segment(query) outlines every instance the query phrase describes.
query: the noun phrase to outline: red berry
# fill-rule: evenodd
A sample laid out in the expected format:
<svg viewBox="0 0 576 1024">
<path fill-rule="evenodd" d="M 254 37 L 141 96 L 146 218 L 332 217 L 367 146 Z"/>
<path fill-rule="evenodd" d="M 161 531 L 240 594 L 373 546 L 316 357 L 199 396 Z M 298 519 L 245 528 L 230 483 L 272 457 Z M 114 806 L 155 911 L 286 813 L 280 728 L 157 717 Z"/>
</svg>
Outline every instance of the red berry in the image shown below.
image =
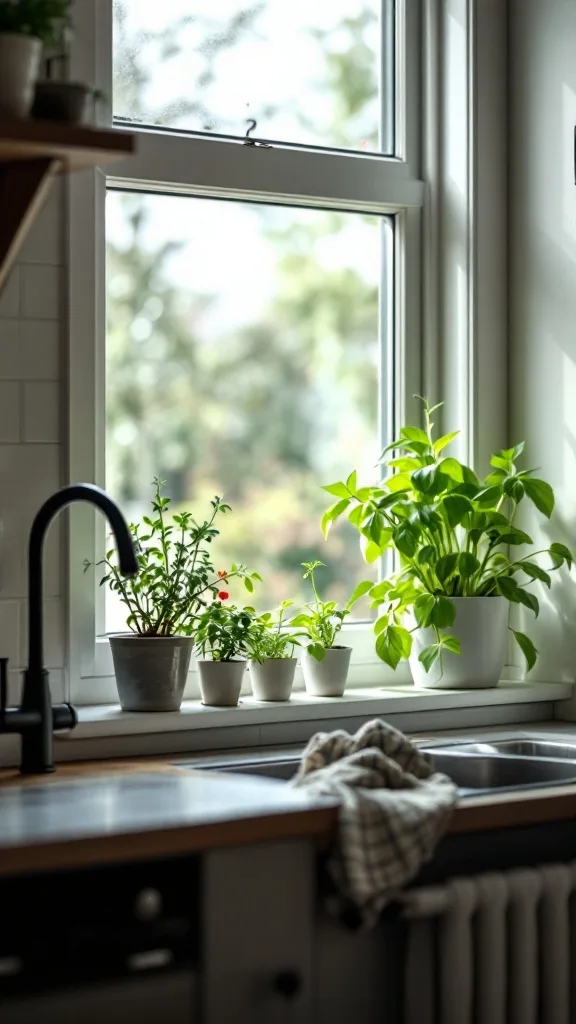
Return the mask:
<svg viewBox="0 0 576 1024">
<path fill-rule="evenodd" d="M 226 591 L 220 591 L 218 594 L 218 598 L 223 601 L 228 599 L 230 594 Z"/>
</svg>

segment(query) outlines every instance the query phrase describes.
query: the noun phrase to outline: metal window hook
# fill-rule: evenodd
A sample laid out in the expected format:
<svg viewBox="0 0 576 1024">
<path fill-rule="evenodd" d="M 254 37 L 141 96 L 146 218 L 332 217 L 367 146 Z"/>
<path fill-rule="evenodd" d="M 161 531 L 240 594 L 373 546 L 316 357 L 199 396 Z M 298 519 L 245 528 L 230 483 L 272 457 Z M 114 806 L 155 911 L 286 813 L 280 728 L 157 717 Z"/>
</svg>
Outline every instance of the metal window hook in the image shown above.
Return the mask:
<svg viewBox="0 0 576 1024">
<path fill-rule="evenodd" d="M 248 118 L 247 121 L 248 126 L 243 144 L 247 146 L 251 146 L 261 148 L 272 148 L 269 144 L 256 141 L 250 137 L 250 133 L 256 130 L 257 124 L 257 120 L 253 118 Z"/>
</svg>

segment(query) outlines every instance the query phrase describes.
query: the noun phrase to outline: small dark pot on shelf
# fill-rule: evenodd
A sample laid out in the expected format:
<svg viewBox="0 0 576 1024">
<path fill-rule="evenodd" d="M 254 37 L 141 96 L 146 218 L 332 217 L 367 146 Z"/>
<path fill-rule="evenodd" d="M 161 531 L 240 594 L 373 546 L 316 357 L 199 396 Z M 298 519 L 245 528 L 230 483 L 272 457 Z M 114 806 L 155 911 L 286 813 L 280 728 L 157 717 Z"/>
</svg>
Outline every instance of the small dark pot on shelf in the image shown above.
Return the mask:
<svg viewBox="0 0 576 1024">
<path fill-rule="evenodd" d="M 73 124 L 82 124 L 86 116 L 87 101 L 92 91 L 88 86 L 80 83 L 45 80 L 36 83 L 35 92 L 31 115 L 34 119 Z"/>
</svg>

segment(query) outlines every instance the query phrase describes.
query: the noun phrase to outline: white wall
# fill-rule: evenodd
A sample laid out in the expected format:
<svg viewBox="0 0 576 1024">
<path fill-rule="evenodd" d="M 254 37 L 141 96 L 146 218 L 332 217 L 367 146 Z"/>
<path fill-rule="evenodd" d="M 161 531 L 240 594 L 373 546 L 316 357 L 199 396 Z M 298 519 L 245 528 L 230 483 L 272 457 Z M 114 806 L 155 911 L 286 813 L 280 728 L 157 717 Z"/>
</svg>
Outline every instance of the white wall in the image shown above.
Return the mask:
<svg viewBox="0 0 576 1024">
<path fill-rule="evenodd" d="M 23 248 L 19 261 L 0 296 L 0 657 L 10 656 L 10 700 L 18 699 L 21 668 L 26 666 L 27 611 L 27 539 L 33 516 L 43 500 L 64 483 L 65 321 L 64 187 L 58 180 Z M 62 521 L 50 531 L 45 553 L 45 662 L 51 671 L 52 691 L 55 699 L 63 699 L 64 634 Z"/>
<path fill-rule="evenodd" d="M 526 439 L 530 466 L 538 466 L 557 491 L 558 509 L 552 523 L 553 536 L 576 549 L 576 190 L 574 168 L 574 129 L 576 122 L 576 0 L 510 0 L 510 125 L 511 293 L 510 316 L 511 440 Z M 542 679 L 576 679 L 576 579 L 565 574 L 545 601 L 539 622 L 529 628 L 542 654 L 535 675 Z M 546 530 L 533 534 L 535 539 L 547 541 Z"/>
</svg>

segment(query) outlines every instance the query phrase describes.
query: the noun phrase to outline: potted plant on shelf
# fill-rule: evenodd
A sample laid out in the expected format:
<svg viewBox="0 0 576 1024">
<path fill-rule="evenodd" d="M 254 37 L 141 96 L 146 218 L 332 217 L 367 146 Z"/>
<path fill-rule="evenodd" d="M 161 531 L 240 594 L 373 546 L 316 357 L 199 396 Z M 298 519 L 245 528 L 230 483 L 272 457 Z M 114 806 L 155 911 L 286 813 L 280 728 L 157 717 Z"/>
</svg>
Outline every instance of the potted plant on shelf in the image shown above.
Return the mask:
<svg viewBox="0 0 576 1024">
<path fill-rule="evenodd" d="M 249 669 L 253 693 L 258 701 L 289 701 L 293 685 L 297 659 L 294 655 L 294 648 L 299 645 L 302 632 L 295 632 L 285 628 L 285 614 L 287 609 L 293 605 L 293 601 L 285 600 L 275 612 L 266 612 L 254 618 L 248 637 Z"/>
<path fill-rule="evenodd" d="M 68 19 L 71 0 L 0 0 L 0 115 L 20 118 L 27 117 L 32 104 L 43 44 L 53 43 L 58 37 L 62 27 Z"/>
<path fill-rule="evenodd" d="M 207 521 L 198 524 L 190 511 L 169 515 L 170 499 L 162 494 L 163 481 L 156 479 L 151 516 L 143 517 L 142 523 L 129 525 L 138 554 L 139 574 L 132 579 L 122 577 L 113 559 L 114 551 L 107 552 L 106 557 L 96 564 L 105 566 L 106 571 L 101 581 L 120 597 L 128 612 L 126 624 L 131 632 L 109 636 L 121 706 L 124 711 L 177 711 L 181 704 L 195 638 L 196 623 L 201 612 L 222 590 L 222 586 L 234 577 L 241 579 L 249 592 L 253 591 L 253 580 L 261 578 L 255 573 L 248 573 L 244 566 L 232 566 L 231 571 L 215 570 L 208 550 L 218 532 L 215 521 L 231 509 L 218 496 L 211 501 L 212 511 Z"/>
<path fill-rule="evenodd" d="M 491 457 L 491 472 L 480 480 L 471 468 L 444 453 L 459 432 L 435 438 L 431 417 L 436 408 L 424 402 L 425 430 L 411 426 L 403 427 L 398 438 L 381 454 L 402 453 L 384 462 L 389 473 L 379 486 L 358 487 L 356 474 L 323 488 L 338 499 L 322 517 L 325 537 L 332 523 L 345 514 L 360 532 L 365 560 L 372 563 L 390 548 L 399 556 L 400 570 L 368 590 L 373 604 L 381 612 L 374 626 L 377 654 L 394 669 L 402 658 L 408 657 L 415 685 L 424 688 L 477 688 L 497 686 L 505 661 L 510 603 L 522 606 L 538 616 L 539 600 L 529 588 L 536 581 L 551 586 L 550 571 L 573 563 L 570 549 L 558 542 L 530 554 L 509 553 L 534 542 L 515 522 L 517 508 L 526 497 L 548 519 L 555 505 L 551 485 L 515 465 L 524 450 L 523 442 Z M 530 670 L 538 657 L 535 646 L 525 633 L 511 629 Z M 534 559 L 546 554 L 549 564 L 544 568 Z"/>
<path fill-rule="evenodd" d="M 31 116 L 37 120 L 46 120 L 71 124 L 81 124 L 85 121 L 89 98 L 93 99 L 93 105 L 105 98 L 103 92 L 83 82 L 65 80 L 68 66 L 71 37 L 71 29 L 69 24 L 63 24 L 60 33 L 55 52 L 44 61 L 45 77 L 36 81 Z"/>
<path fill-rule="evenodd" d="M 241 609 L 223 604 L 229 593 L 221 590 L 217 599 L 203 611 L 197 622 L 195 646 L 202 655 L 198 660 L 200 686 L 203 704 L 220 707 L 237 706 L 247 662 L 248 639 L 253 620 L 254 609 L 248 607 Z"/>
<path fill-rule="evenodd" d="M 302 669 L 307 692 L 312 695 L 327 697 L 341 697 L 344 692 L 348 675 L 352 648 L 335 642 L 342 628 L 344 620 L 349 614 L 354 604 L 373 587 L 372 581 L 364 581 L 354 591 L 344 608 L 339 608 L 335 601 L 322 601 L 318 593 L 314 575 L 317 568 L 325 566 L 320 560 L 309 563 L 302 563 L 305 571 L 303 578 L 310 579 L 314 597 L 314 603 L 308 604 L 305 610 L 291 620 L 290 626 L 302 627 L 310 642 L 302 655 Z"/>
</svg>

